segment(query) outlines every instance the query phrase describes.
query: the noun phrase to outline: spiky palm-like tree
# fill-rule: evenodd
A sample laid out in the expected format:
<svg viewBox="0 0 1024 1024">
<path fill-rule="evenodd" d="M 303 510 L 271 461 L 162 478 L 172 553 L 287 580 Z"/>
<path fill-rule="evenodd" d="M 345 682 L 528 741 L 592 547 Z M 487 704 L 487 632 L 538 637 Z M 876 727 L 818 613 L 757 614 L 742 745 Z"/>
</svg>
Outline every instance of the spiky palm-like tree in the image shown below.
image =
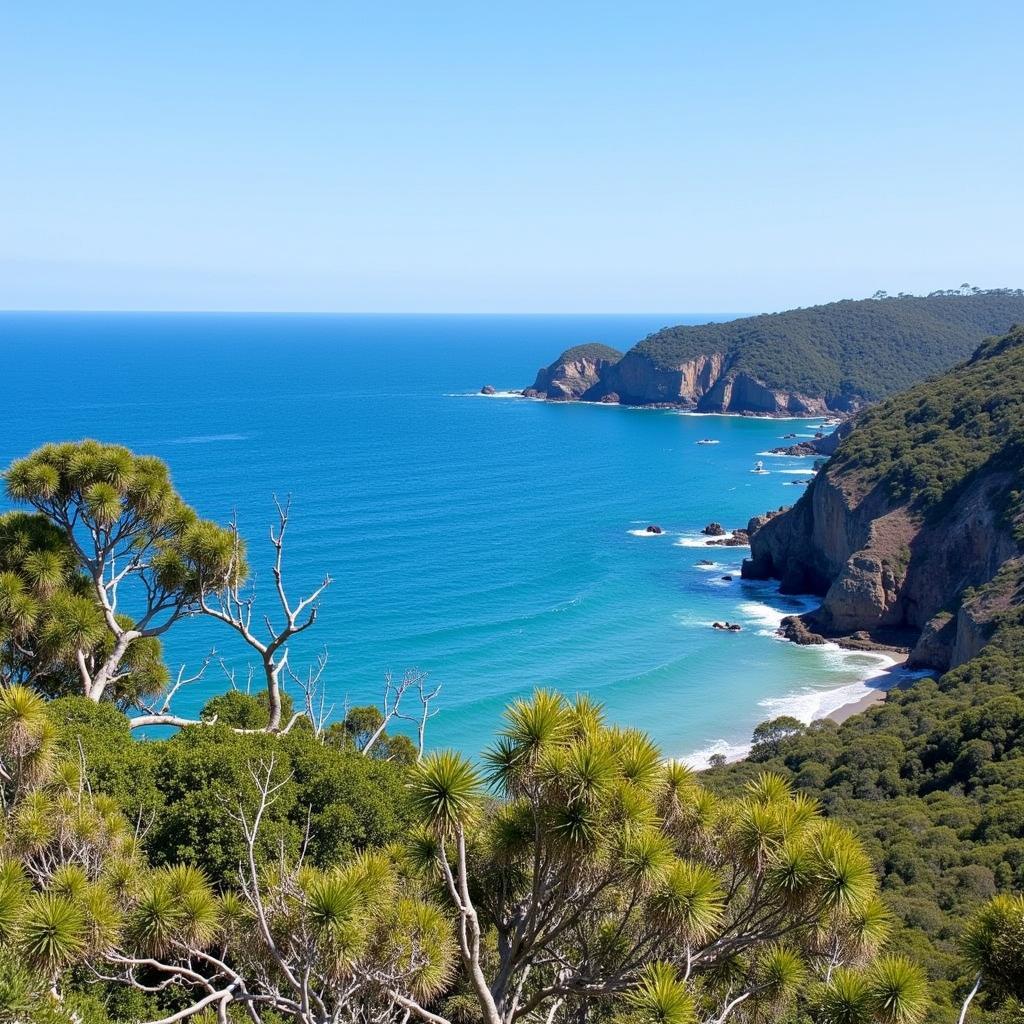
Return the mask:
<svg viewBox="0 0 1024 1024">
<path fill-rule="evenodd" d="M 1000 1000 L 1010 996 L 1024 1003 L 1024 894 L 1003 894 L 992 898 L 978 910 L 968 923 L 961 940 L 961 945 L 966 961 L 975 973 L 975 980 L 963 1003 L 960 1018 L 961 1024 L 966 1018 L 971 1003 L 982 987 L 991 992 L 993 997 Z"/>
<path fill-rule="evenodd" d="M 115 980 L 144 989 L 156 974 L 192 1000 L 188 1014 L 210 1010 L 226 1021 L 229 1007 L 237 1006 L 252 1020 L 263 1020 L 267 1011 L 296 1024 L 331 1024 L 342 1021 L 385 1021 L 413 1015 L 436 1024 L 443 1019 L 425 1009 L 451 982 L 455 958 L 451 925 L 441 908 L 423 898 L 409 882 L 401 883 L 394 858 L 378 852 L 357 857 L 348 864 L 325 869 L 279 861 L 265 868 L 257 864 L 254 851 L 263 813 L 273 799 L 272 764 L 258 780 L 263 802 L 253 818 L 239 817 L 248 842 L 249 860 L 239 891 L 216 895 L 201 872 L 181 865 L 144 873 L 125 902 L 123 927 L 118 940 L 109 944 L 102 956 Z"/>
<path fill-rule="evenodd" d="M 703 789 L 689 770 L 665 760 L 645 734 L 606 726 L 599 708 L 589 701 L 570 702 L 557 693 L 538 691 L 531 700 L 513 703 L 498 741 L 483 757 L 484 776 L 466 759 L 453 753 L 437 753 L 419 765 L 410 787 L 425 829 L 410 845 L 413 860 L 438 878 L 454 912 L 462 963 L 486 1024 L 508 1024 L 557 1011 L 586 1015 L 588 1004 L 630 997 L 630 1014 L 656 1020 L 680 984 L 700 1021 L 719 1021 L 751 1011 L 769 1016 L 825 980 L 836 1021 L 861 987 L 870 1020 L 909 1024 L 920 1017 L 916 970 L 894 960 L 877 976 L 869 966 L 888 934 L 888 916 L 880 904 L 872 865 L 852 833 L 822 816 L 814 801 L 793 794 L 783 778 L 767 773 L 752 783 L 741 800 L 721 801 Z"/>
</svg>

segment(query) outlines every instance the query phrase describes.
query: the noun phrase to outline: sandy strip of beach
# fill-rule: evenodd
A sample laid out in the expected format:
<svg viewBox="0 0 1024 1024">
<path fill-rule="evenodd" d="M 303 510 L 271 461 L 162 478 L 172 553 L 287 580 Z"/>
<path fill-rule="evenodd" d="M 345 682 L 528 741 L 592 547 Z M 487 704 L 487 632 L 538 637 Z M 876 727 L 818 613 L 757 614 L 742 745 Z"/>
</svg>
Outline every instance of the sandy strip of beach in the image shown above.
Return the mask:
<svg viewBox="0 0 1024 1024">
<path fill-rule="evenodd" d="M 871 691 L 859 700 L 842 706 L 824 716 L 830 720 L 840 724 L 852 716 L 867 710 L 871 707 L 884 701 L 888 692 L 893 689 L 904 688 L 912 683 L 915 677 L 904 671 L 904 665 L 908 657 L 908 652 L 895 649 L 878 650 L 893 659 L 893 664 L 883 673 L 865 682 L 872 687 Z"/>
</svg>

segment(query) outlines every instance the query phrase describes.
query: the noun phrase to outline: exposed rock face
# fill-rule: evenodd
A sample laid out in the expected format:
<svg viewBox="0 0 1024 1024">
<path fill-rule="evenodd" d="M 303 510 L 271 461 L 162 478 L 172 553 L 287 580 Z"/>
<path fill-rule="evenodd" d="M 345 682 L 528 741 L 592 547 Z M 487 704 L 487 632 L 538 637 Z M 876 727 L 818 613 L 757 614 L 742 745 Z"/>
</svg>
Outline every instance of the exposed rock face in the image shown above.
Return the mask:
<svg viewBox="0 0 1024 1024">
<path fill-rule="evenodd" d="M 666 404 L 706 412 L 750 413 L 770 415 L 825 415 L 830 411 L 825 400 L 769 388 L 745 372 L 732 372 L 730 359 L 723 353 L 701 355 L 667 368 L 658 365 L 646 354 L 632 349 L 619 361 L 605 370 L 593 394 L 600 395 L 614 392 L 624 404 L 639 405 Z"/>
<path fill-rule="evenodd" d="M 781 446 L 771 450 L 775 453 L 796 456 L 830 456 L 834 454 L 842 440 L 849 435 L 853 422 L 850 418 L 842 422 L 833 432 L 789 446 Z"/>
<path fill-rule="evenodd" d="M 629 405 L 673 407 L 706 412 L 778 416 L 854 413 L 866 404 L 939 373 L 966 357 L 985 338 L 1024 318 L 1024 291 L 998 290 L 978 294 L 878 300 L 851 300 L 716 323 L 668 326 L 639 341 L 625 356 L 599 345 L 576 346 L 539 374 L 532 391 L 549 399 L 618 402 Z"/>
<path fill-rule="evenodd" d="M 902 634 L 911 641 L 910 664 L 945 670 L 972 658 L 988 639 L 994 599 L 989 596 L 986 606 L 960 600 L 965 589 L 985 587 L 1005 565 L 1020 555 L 1009 525 L 999 516 L 999 498 L 1013 482 L 1011 474 L 994 472 L 977 476 L 938 521 L 926 522 L 890 499 L 880 486 L 862 495 L 839 475 L 826 467 L 794 508 L 750 521 L 751 555 L 743 564 L 744 578 L 779 578 L 783 592 L 822 594 L 823 602 L 817 611 L 787 621 L 784 634 L 800 643 L 817 642 L 813 637 L 847 637 L 862 630 L 881 640 Z"/>
<path fill-rule="evenodd" d="M 532 388 L 528 389 L 529 397 L 540 397 L 558 401 L 578 400 L 586 397 L 590 400 L 604 399 L 604 392 L 588 395 L 588 393 L 600 391 L 601 375 L 621 357 L 621 353 L 607 346 L 592 344 L 578 346 L 566 350 L 555 362 L 539 371 Z"/>
<path fill-rule="evenodd" d="M 584 345 L 565 351 L 553 364 L 539 371 L 533 386 L 524 390 L 524 395 L 558 401 L 584 400 L 613 404 L 671 406 L 706 412 L 739 413 L 770 415 L 826 415 L 832 412 L 825 400 L 768 388 L 749 374 L 730 370 L 730 359 L 719 352 L 698 356 L 671 368 L 660 367 L 642 353 L 631 351 L 624 356 L 604 346 Z"/>
<path fill-rule="evenodd" d="M 723 526 L 715 520 L 706 525 L 701 531 L 704 535 L 711 536 L 723 536 L 726 532 Z"/>
</svg>

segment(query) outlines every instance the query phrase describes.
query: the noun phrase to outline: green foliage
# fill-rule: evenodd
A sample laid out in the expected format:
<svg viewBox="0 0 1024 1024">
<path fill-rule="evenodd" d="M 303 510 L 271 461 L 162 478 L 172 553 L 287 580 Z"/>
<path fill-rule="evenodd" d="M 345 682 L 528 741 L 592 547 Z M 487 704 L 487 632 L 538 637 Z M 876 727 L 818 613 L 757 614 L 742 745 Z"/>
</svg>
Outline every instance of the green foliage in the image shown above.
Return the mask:
<svg viewBox="0 0 1024 1024">
<path fill-rule="evenodd" d="M 552 366 L 583 360 L 616 362 L 622 357 L 623 353 L 613 347 L 600 343 L 593 342 L 573 346 L 561 353 Z"/>
<path fill-rule="evenodd" d="M 860 415 L 856 428 L 843 442 L 827 468 L 830 475 L 841 474 L 865 492 L 881 484 L 891 499 L 928 512 L 938 512 L 970 482 L 977 471 L 1019 473 L 1024 444 L 1024 326 L 980 348 L 972 359 L 953 372 L 913 388 Z M 1010 475 L 1002 501 L 1010 518 L 1014 518 L 1013 483 L 1020 475 Z"/>
<path fill-rule="evenodd" d="M 787 777 L 797 789 L 817 798 L 828 815 L 856 827 L 882 879 L 882 893 L 897 918 L 892 944 L 926 967 L 935 1003 L 933 1021 L 953 1020 L 975 970 L 963 958 L 958 940 L 966 920 L 997 893 L 1024 890 L 1024 626 L 1020 610 L 1004 612 L 990 641 L 974 659 L 936 680 L 922 679 L 906 690 L 891 691 L 884 703 L 837 726 L 828 720 L 814 723 L 802 733 L 780 740 L 777 753 L 756 765 L 750 762 L 725 766 L 706 773 L 707 784 L 719 792 L 738 794 L 755 774 L 768 768 Z"/>
<path fill-rule="evenodd" d="M 350 747 L 337 747 L 317 740 L 309 729 L 296 729 L 281 738 L 259 733 L 237 733 L 227 724 L 266 723 L 266 698 L 235 693 L 212 699 L 203 711 L 204 718 L 217 708 L 226 713 L 214 725 L 190 727 L 166 739 L 133 742 L 127 718 L 111 705 L 96 705 L 85 698 L 63 698 L 48 705 L 63 749 L 73 758 L 84 757 L 88 779 L 95 791 L 112 794 L 131 821 L 140 821 L 145 829 L 144 843 L 154 864 L 194 863 L 218 882 L 234 877 L 243 854 L 243 839 L 233 816 L 240 800 L 250 812 L 257 795 L 251 768 L 275 757 L 275 779 L 290 779 L 268 815 L 260 856 L 270 856 L 281 842 L 294 853 L 310 828 L 308 855 L 318 865 L 337 863 L 364 849 L 387 845 L 407 832 L 411 818 L 410 799 L 400 764 L 364 757 Z"/>
<path fill-rule="evenodd" d="M 197 607 L 201 591 L 245 578 L 244 553 L 232 531 L 200 519 L 175 491 L 166 464 L 154 457 L 137 455 L 121 446 L 87 440 L 45 445 L 11 465 L 5 474 L 8 495 L 15 501 L 30 505 L 39 515 L 4 517 L 0 530 L 0 578 L 0 667 L 15 679 L 54 694 L 83 692 L 94 700 L 114 698 L 124 706 L 134 706 L 142 696 L 159 691 L 167 681 L 157 638 L 182 614 Z M 32 663 L 31 673 L 8 653 L 13 641 L 21 661 Z"/>
<path fill-rule="evenodd" d="M 903 297 L 881 300 L 845 300 L 831 304 L 745 318 L 726 323 L 666 328 L 642 341 L 630 351 L 651 360 L 660 368 L 672 368 L 701 354 L 720 353 L 728 355 L 730 373 L 746 372 L 769 387 L 827 398 L 832 404 L 856 396 L 871 400 L 893 394 L 968 357 L 985 336 L 1004 332 L 1024 318 L 1024 292 L 993 290 L 972 295 Z"/>
<path fill-rule="evenodd" d="M 778 752 L 779 744 L 783 739 L 796 735 L 803 731 L 805 727 L 803 722 L 791 716 L 781 716 L 760 724 L 755 728 L 752 738 L 752 749 L 749 756 L 751 760 L 761 760 L 772 756 Z"/>
<path fill-rule="evenodd" d="M 504 729 L 482 759 L 495 801 L 486 799 L 475 765 L 456 753 L 435 753 L 415 769 L 411 784 L 415 809 L 426 827 L 410 843 L 409 860 L 430 878 L 442 878 L 462 928 L 485 927 L 494 947 L 482 966 L 500 1016 L 519 998 L 546 1014 L 554 997 L 564 1000 L 566 1019 L 597 1019 L 587 1014 L 610 1012 L 621 1022 L 715 1020 L 732 998 L 770 1019 L 810 992 L 808 985 L 832 963 L 847 963 L 869 992 L 868 1021 L 910 1024 L 920 1018 L 920 1007 L 887 1017 L 875 995 L 877 977 L 864 972 L 888 936 L 886 912 L 879 905 L 875 873 L 869 857 L 849 830 L 823 818 L 815 802 L 794 791 L 781 774 L 761 774 L 732 799 L 716 799 L 681 765 L 666 761 L 646 734 L 607 726 L 600 708 L 584 698 L 571 703 L 555 691 L 537 691 L 531 700 L 515 701 L 506 711 Z M 589 1004 L 587 991 L 602 994 L 600 1011 Z M 466 890 L 476 903 L 476 919 L 465 908 Z M 906 1005 L 921 994 L 908 980 Z"/>
<path fill-rule="evenodd" d="M 961 940 L 965 955 L 970 965 L 982 978 L 986 993 L 1000 999 L 1011 998 L 1024 1002 L 1024 895 L 1019 894 L 1015 896 L 1000 895 L 987 902 L 971 919 Z"/>
<path fill-rule="evenodd" d="M 207 700 L 200 717 L 210 722 L 215 719 L 219 723 L 236 728 L 255 730 L 266 728 L 270 720 L 269 699 L 267 693 L 263 691 L 256 695 L 244 693 L 238 690 L 233 689 Z M 282 691 L 281 696 L 282 719 L 286 721 L 291 718 L 293 711 L 293 704 L 289 695 Z"/>
</svg>

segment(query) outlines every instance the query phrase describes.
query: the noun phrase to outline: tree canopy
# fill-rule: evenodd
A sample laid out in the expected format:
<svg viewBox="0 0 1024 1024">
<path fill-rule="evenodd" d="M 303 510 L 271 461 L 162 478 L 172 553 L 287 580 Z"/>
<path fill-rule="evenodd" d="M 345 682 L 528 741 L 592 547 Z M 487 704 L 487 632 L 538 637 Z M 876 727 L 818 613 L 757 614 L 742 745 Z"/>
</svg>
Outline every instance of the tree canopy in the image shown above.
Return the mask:
<svg viewBox="0 0 1024 1024">
<path fill-rule="evenodd" d="M 657 367 L 672 368 L 701 354 L 722 353 L 728 357 L 730 373 L 746 372 L 769 387 L 834 400 L 854 396 L 872 401 L 892 394 L 967 358 L 986 336 L 1005 333 L 1013 324 L 1024 322 L 1024 291 L 999 289 L 966 294 L 937 294 L 925 297 L 905 296 L 877 299 L 851 300 L 716 323 L 668 327 L 639 342 L 630 352 L 650 359 Z"/>
</svg>

